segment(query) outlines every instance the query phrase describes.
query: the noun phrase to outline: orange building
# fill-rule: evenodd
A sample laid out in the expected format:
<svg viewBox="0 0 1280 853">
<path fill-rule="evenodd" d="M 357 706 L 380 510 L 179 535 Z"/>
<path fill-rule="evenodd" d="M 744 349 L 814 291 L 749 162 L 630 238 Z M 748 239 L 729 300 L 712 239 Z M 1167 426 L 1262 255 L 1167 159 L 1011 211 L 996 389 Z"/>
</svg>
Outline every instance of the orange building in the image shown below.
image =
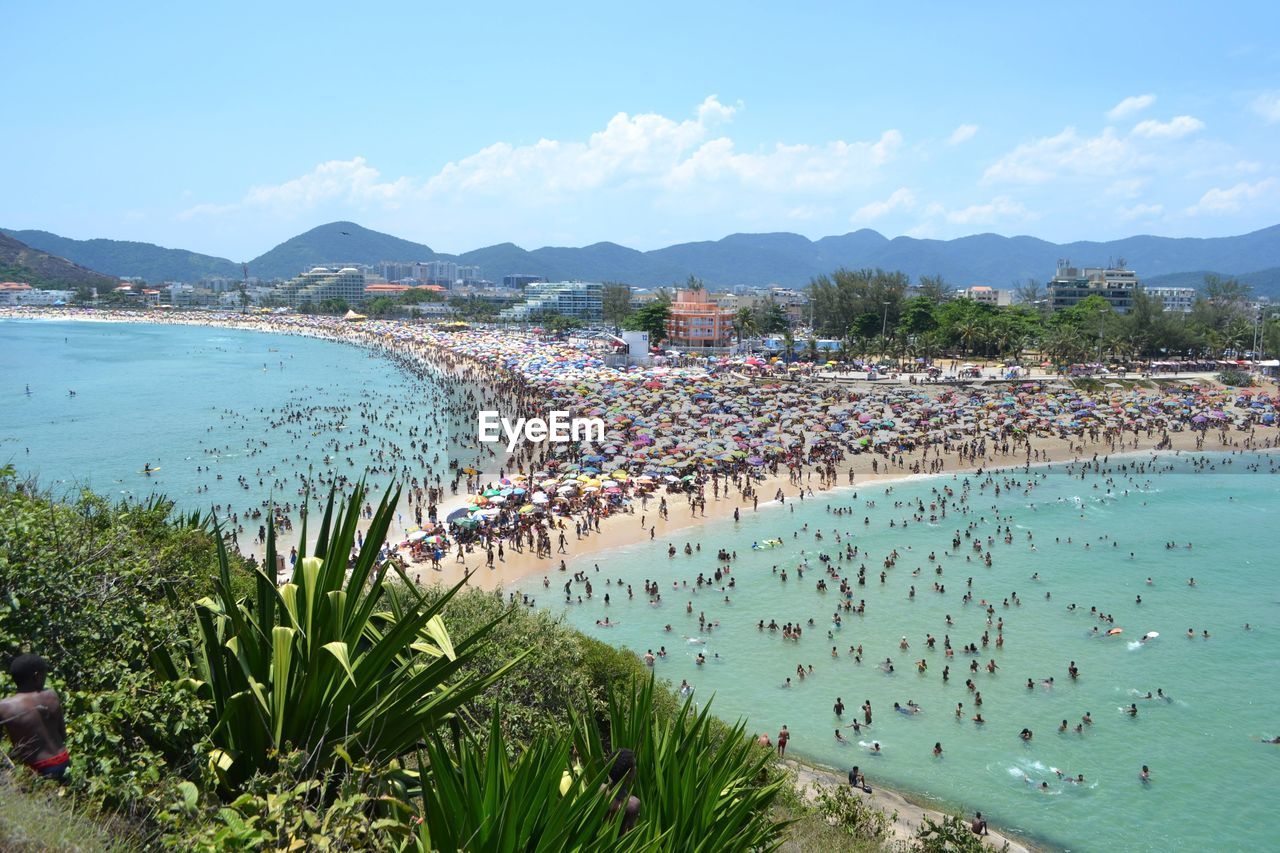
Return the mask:
<svg viewBox="0 0 1280 853">
<path fill-rule="evenodd" d="M 732 342 L 734 312 L 712 301 L 706 291 L 680 290 L 670 308 L 666 328 L 667 337 L 672 346 L 696 348 L 729 346 Z"/>
</svg>

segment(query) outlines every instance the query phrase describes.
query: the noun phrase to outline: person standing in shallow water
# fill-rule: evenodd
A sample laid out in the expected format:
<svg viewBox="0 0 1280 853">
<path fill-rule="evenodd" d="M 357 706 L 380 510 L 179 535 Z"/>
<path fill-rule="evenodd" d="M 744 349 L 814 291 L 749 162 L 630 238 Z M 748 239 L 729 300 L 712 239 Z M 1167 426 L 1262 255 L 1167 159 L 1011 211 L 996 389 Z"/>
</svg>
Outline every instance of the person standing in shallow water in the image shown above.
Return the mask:
<svg viewBox="0 0 1280 853">
<path fill-rule="evenodd" d="M 65 783 L 70 758 L 65 747 L 66 729 L 60 698 L 55 690 L 44 688 L 49 665 L 41 656 L 24 653 L 13 660 L 9 669 L 17 687 L 17 694 L 0 701 L 0 721 L 13 745 L 12 757 L 16 763 L 24 764 L 38 775 Z"/>
</svg>

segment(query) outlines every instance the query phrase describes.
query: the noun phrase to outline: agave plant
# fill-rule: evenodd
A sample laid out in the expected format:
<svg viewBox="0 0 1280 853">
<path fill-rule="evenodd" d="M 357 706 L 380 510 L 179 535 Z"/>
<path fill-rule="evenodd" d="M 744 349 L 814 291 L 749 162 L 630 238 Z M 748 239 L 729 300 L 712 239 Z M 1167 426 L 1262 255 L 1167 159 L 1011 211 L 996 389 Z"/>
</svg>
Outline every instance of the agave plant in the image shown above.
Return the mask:
<svg viewBox="0 0 1280 853">
<path fill-rule="evenodd" d="M 609 816 L 609 807 L 613 794 L 606 769 L 593 773 L 573 762 L 573 739 L 568 731 L 540 735 L 511 758 L 512 747 L 499 724 L 501 708 L 495 708 L 485 746 L 465 731 L 455 731 L 451 741 L 436 733 L 429 738 L 417 765 L 427 769 L 426 783 L 417 793 L 421 822 L 413 846 L 417 851 L 444 850 L 602 851 L 619 852 L 662 849 L 648 833 L 633 832 L 620 836 L 622 809 Z"/>
<path fill-rule="evenodd" d="M 768 778 L 769 754 L 754 749 L 741 721 L 726 731 L 718 730 L 708 704 L 698 711 L 688 696 L 676 714 L 665 715 L 654 710 L 655 685 L 652 678 L 637 688 L 610 689 L 607 698 L 607 718 L 601 725 L 594 718 L 574 715 L 574 735 L 577 750 L 587 768 L 607 768 L 614 749 L 630 748 L 636 755 L 636 775 L 631 791 L 641 799 L 641 817 L 630 835 L 643 836 L 655 849 L 709 853 L 728 850 L 770 851 L 779 847 L 787 824 L 771 820 L 770 807 L 786 780 L 782 777 Z"/>
<path fill-rule="evenodd" d="M 306 552 L 307 529 L 304 517 L 297 561 L 289 582 L 282 585 L 257 568 L 255 593 L 245 601 L 234 598 L 227 552 L 219 537 L 220 574 L 213 596 L 195 604 L 200 637 L 188 659 L 178 659 L 164 648 L 153 650 L 153 661 L 160 673 L 185 685 L 210 702 L 210 764 L 224 789 L 237 791 L 254 772 L 273 770 L 279 754 L 295 749 L 307 754 L 305 770 L 316 777 L 341 762 L 383 767 L 414 752 L 427 736 L 503 675 L 521 656 L 489 674 L 467 675 L 461 672 L 498 619 L 454 644 L 439 613 L 466 580 L 432 603 L 418 596 L 389 603 L 384 584 L 392 567 L 411 591 L 402 569 L 380 559 L 375 544 L 385 539 L 400 493 L 387 491 L 373 517 L 365 546 L 348 567 L 365 490 L 362 483 L 335 511 L 335 496 L 331 491 L 312 556 Z M 265 565 L 277 565 L 274 526 L 268 532 Z"/>
</svg>

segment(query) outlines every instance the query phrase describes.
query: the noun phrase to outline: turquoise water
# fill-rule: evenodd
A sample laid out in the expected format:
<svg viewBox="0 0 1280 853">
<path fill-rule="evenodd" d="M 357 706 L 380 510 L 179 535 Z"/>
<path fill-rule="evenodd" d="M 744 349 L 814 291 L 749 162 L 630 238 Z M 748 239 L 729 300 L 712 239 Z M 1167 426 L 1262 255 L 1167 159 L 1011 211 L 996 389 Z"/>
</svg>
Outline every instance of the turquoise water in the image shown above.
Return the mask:
<svg viewBox="0 0 1280 853">
<path fill-rule="evenodd" d="M 669 559 L 663 538 L 570 563 L 593 579 L 594 598 L 564 609 L 562 575 L 554 573 L 548 590 L 537 577 L 523 587 L 543 605 L 566 610 L 570 624 L 638 653 L 667 646 L 656 672 L 677 685 L 684 679 L 725 718 L 746 717 L 751 731 L 791 730 L 790 752 L 844 770 L 858 763 L 872 783 L 905 790 L 942 805 L 981 811 L 1002 827 L 1047 845 L 1082 850 L 1274 849 L 1280 826 L 1274 812 L 1280 748 L 1258 738 L 1280 734 L 1280 594 L 1276 588 L 1280 526 L 1280 475 L 1268 472 L 1276 458 L 1208 456 L 1216 467 L 1195 474 L 1189 457 L 1161 456 L 1159 473 L 1121 473 L 1119 463 L 1151 462 L 1150 456 L 1111 460 L 1102 473 L 1057 467 L 995 474 L 1001 494 L 974 476 L 968 501 L 931 526 L 928 506 L 945 486 L 961 497 L 964 478 L 938 477 L 835 493 L 709 525 L 696 534 L 702 553 Z M 839 581 L 818 593 L 819 553 L 836 554 L 835 530 L 862 550 L 857 559 L 834 564 L 851 581 L 865 562 L 868 584 L 854 587 L 854 601 L 866 599 L 865 615 L 843 614 L 843 627 L 832 628 Z M 733 589 L 672 589 L 672 583 L 713 576 L 720 547 L 737 549 Z M 842 746 L 834 739 L 836 696 L 844 698 L 844 723 L 862 719 L 860 705 L 870 698 L 875 723 Z M 967 538 L 950 554 L 952 536 L 971 524 L 994 560 L 987 569 Z M 757 628 L 758 620 L 807 624 L 799 642 Z M 1006 640 L 1000 650 L 979 601 L 992 600 Z M 1090 636 L 1111 627 L 1089 614 L 1091 605 L 1114 617 L 1119 637 Z M 635 598 L 594 572 L 595 562 L 634 588 Z M 956 652 L 944 685 L 942 639 L 949 634 Z M 961 652 L 987 629 L 992 644 L 975 657 Z M 1073 728 L 1087 711 L 1095 722 L 1082 733 L 1056 731 L 1063 718 Z M 655 607 L 642 592 L 645 578 L 659 582 L 663 600 Z M 782 548 L 752 552 L 751 541 L 783 537 Z M 1062 783 L 1050 768 L 1086 776 L 1084 785 Z M 892 710 L 910 699 L 925 709 L 909 718 Z M 881 585 L 882 561 L 895 548 L 901 555 Z M 970 677 L 983 697 L 981 710 L 964 684 Z M 699 612 L 720 627 L 699 635 Z M 924 500 L 926 522 L 912 520 L 915 501 Z M 1171 702 L 1137 698 L 1162 688 Z M 813 567 L 797 578 L 803 548 Z M 873 756 L 860 743 L 880 742 L 883 755 Z M 865 648 L 861 665 L 847 651 L 859 643 Z M 799 682 L 796 665 L 813 666 L 813 674 Z M 852 507 L 852 516 L 833 516 L 827 507 Z M 1013 530 L 1012 545 L 996 529 L 1007 522 Z M 1138 780 L 1144 763 L 1152 769 L 1149 786 Z M 893 675 L 876 665 L 888 656 L 895 662 Z M 1081 670 L 1075 683 L 1066 674 L 1072 659 Z M 776 564 L 790 573 L 785 583 L 770 570 Z M 961 603 L 971 576 L 974 603 Z M 980 727 L 969 719 L 979 709 L 988 723 Z M 690 645 L 682 635 L 707 638 L 705 645 Z M 937 650 L 925 648 L 926 632 L 937 638 Z M 1136 719 L 1121 711 L 1132 702 L 1139 706 Z M 1018 738 L 1024 726 L 1035 733 L 1030 743 Z M 967 670 L 973 658 L 985 666 L 974 675 Z M 1137 642 L 1149 630 L 1161 635 L 1145 644 Z M 929 668 L 922 675 L 913 664 L 923 657 Z M 607 613 L 617 627 L 596 626 Z M 1022 605 L 1002 603 L 1016 591 Z M 694 535 L 673 539 L 679 550 Z M 713 660 L 696 665 L 699 650 Z"/>
<path fill-rule="evenodd" d="M 409 376 L 387 359 L 364 349 L 306 337 L 192 326 L 11 320 L 0 320 L 0 361 L 6 368 L 0 387 L 0 465 L 10 463 L 59 495 L 84 485 L 114 497 L 139 498 L 163 492 L 185 509 L 229 508 L 242 516 L 272 497 L 279 503 L 300 501 L 298 472 L 327 480 L 340 476 L 357 479 L 367 468 L 382 467 L 368 479 L 380 492 L 404 460 L 396 454 L 418 454 L 442 472 L 454 447 L 448 442 L 450 423 L 437 411 L 438 388 Z M 149 476 L 141 473 L 145 463 L 160 469 Z M 426 448 L 409 449 L 409 441 L 426 441 Z M 245 526 L 251 540 L 260 521 Z"/>
</svg>

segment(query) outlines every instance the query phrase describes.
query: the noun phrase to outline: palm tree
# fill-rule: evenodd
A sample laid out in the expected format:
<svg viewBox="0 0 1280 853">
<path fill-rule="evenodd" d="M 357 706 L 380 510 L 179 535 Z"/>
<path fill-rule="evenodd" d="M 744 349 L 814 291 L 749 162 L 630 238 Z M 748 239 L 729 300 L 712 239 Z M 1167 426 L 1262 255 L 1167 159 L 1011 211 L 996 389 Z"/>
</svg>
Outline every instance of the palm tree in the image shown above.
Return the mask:
<svg viewBox="0 0 1280 853">
<path fill-rule="evenodd" d="M 741 346 L 744 338 L 754 336 L 758 331 L 758 326 L 754 312 L 749 308 L 741 308 L 736 313 L 733 320 L 733 326 L 737 335 L 739 347 Z"/>
</svg>

